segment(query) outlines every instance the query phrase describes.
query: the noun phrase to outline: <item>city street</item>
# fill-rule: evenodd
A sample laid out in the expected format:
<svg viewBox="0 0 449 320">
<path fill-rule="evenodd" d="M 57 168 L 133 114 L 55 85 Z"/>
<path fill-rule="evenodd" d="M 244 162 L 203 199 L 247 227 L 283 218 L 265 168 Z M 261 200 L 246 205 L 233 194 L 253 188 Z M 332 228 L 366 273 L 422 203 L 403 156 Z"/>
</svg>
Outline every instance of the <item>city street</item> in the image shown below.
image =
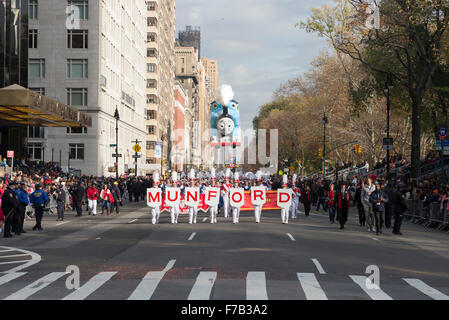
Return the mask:
<svg viewBox="0 0 449 320">
<path fill-rule="evenodd" d="M 346 229 L 341 232 L 336 224 L 331 225 L 327 216 L 321 213 L 305 217 L 303 213 L 286 225 L 281 224 L 280 211 L 262 212 L 262 223 L 256 225 L 252 212 L 242 213 L 239 225 L 234 225 L 231 220 L 219 215 L 218 224 L 211 224 L 207 214 L 199 213 L 197 225 L 189 225 L 184 214 L 177 225 L 170 225 L 168 213 L 162 214 L 159 225 L 152 225 L 148 207 L 133 205 L 124 206 L 120 215 L 91 217 L 85 214 L 79 219 L 70 211 L 63 222 L 57 222 L 54 216 L 44 216 L 43 231 L 30 231 L 35 221 L 25 221 L 26 234 L 9 239 L 0 238 L 0 299 L 58 300 L 62 299 L 89 300 L 107 299 L 120 300 L 132 299 L 145 300 L 257 300 L 352 299 L 359 300 L 392 299 L 396 300 L 409 299 L 425 300 L 436 299 L 449 299 L 449 242 L 447 233 L 441 233 L 405 222 L 403 228 L 404 236 L 394 236 L 389 229 L 380 236 L 366 232 L 366 228 L 359 227 L 355 212 L 352 208 Z M 366 268 L 371 265 L 378 266 L 380 273 L 380 288 L 366 288 Z M 65 272 L 70 264 L 80 268 L 80 289 L 66 289 L 66 279 L 72 275 Z"/>
</svg>

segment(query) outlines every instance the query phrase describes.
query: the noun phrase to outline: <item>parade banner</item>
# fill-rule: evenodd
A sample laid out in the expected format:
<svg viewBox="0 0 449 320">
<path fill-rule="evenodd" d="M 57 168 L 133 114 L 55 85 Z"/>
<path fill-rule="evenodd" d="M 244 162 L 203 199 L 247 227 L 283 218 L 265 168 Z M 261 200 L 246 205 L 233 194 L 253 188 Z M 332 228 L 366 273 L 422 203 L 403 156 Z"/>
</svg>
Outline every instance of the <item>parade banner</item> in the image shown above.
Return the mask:
<svg viewBox="0 0 449 320">
<path fill-rule="evenodd" d="M 204 201 L 206 205 L 211 206 L 216 206 L 219 204 L 220 194 L 220 188 L 212 187 L 208 187 L 207 189 L 206 187 L 205 199 Z"/>
<path fill-rule="evenodd" d="M 277 205 L 282 208 L 287 208 L 291 206 L 292 198 L 292 190 L 290 189 L 279 189 L 277 193 Z"/>
<path fill-rule="evenodd" d="M 245 192 L 243 188 L 231 188 L 230 191 L 230 203 L 231 207 L 236 207 L 240 208 L 244 205 L 245 201 Z"/>
<path fill-rule="evenodd" d="M 166 190 L 166 195 L 164 198 L 165 205 L 169 207 L 174 207 L 179 206 L 181 199 L 181 192 L 180 188 L 167 187 Z"/>
<path fill-rule="evenodd" d="M 200 192 L 199 188 L 195 188 L 187 187 L 189 188 L 185 188 L 185 202 L 186 206 L 191 207 L 199 207 L 200 203 Z"/>
<path fill-rule="evenodd" d="M 262 210 L 280 210 L 280 207 L 277 206 L 277 191 L 266 191 L 266 201 L 262 208 Z M 245 202 L 244 206 L 239 210 L 244 211 L 250 211 L 254 210 L 254 206 L 252 204 L 251 198 L 250 191 L 246 191 L 245 194 Z"/>
<path fill-rule="evenodd" d="M 162 203 L 162 190 L 159 188 L 148 188 L 147 191 L 147 206 L 154 208 L 159 207 Z"/>
<path fill-rule="evenodd" d="M 261 186 L 259 187 L 252 187 L 251 190 L 251 201 L 252 205 L 262 206 L 265 204 L 266 200 L 266 191 L 265 187 Z"/>
</svg>

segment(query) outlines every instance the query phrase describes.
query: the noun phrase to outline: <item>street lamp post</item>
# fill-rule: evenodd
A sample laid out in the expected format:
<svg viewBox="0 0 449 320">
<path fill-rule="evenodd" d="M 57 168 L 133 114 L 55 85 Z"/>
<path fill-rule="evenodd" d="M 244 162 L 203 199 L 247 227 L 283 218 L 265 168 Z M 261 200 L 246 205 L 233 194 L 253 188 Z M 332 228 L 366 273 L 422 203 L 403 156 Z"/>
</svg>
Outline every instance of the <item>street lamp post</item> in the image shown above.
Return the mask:
<svg viewBox="0 0 449 320">
<path fill-rule="evenodd" d="M 116 156 L 116 180 L 118 180 L 119 173 L 118 172 L 118 152 L 118 124 L 119 118 L 120 120 L 118 109 L 116 105 L 115 114 L 114 112 L 114 117 L 116 120 L 116 146 L 115 150 Z"/>
<path fill-rule="evenodd" d="M 54 148 L 52 148 L 52 164 L 54 161 Z"/>
<path fill-rule="evenodd" d="M 390 90 L 392 90 L 393 86 L 392 76 L 390 72 L 387 75 L 387 79 L 385 84 L 384 91 L 386 95 L 387 99 L 387 138 L 389 141 L 390 135 L 390 110 L 391 106 L 390 101 Z M 387 177 L 389 177 L 390 169 L 390 149 L 388 146 L 387 151 Z"/>
<path fill-rule="evenodd" d="M 323 179 L 326 179 L 326 126 L 328 123 L 328 117 L 327 119 L 326 114 L 324 111 L 324 115 L 322 121 L 323 126 L 324 130 L 323 150 Z"/>
</svg>

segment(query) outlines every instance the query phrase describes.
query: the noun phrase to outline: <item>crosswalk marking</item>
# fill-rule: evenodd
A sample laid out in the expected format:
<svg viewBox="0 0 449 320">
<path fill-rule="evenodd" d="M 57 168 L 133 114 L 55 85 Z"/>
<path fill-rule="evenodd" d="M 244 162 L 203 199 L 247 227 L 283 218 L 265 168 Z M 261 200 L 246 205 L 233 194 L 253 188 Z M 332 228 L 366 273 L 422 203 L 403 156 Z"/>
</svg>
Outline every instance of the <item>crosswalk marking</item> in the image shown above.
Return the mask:
<svg viewBox="0 0 449 320">
<path fill-rule="evenodd" d="M 113 277 L 117 272 L 100 272 L 92 278 L 77 290 L 66 296 L 63 300 L 84 300 L 90 295 Z"/>
<path fill-rule="evenodd" d="M 326 273 L 321 265 L 317 259 L 312 259 L 312 260 L 320 274 L 326 274 Z"/>
<path fill-rule="evenodd" d="M 128 300 L 150 300 L 153 294 L 159 283 L 168 271 L 173 268 L 174 264 L 175 264 L 176 260 L 170 260 L 166 267 L 161 271 L 156 271 L 148 272 L 133 293 L 129 296 Z"/>
<path fill-rule="evenodd" d="M 39 291 L 43 289 L 66 274 L 65 272 L 52 272 L 29 285 L 13 294 L 5 298 L 4 300 L 24 300 Z"/>
<path fill-rule="evenodd" d="M 285 234 L 293 241 L 296 241 L 293 236 L 289 233 Z"/>
<path fill-rule="evenodd" d="M 265 272 L 248 272 L 246 280 L 246 294 L 247 300 L 268 300 L 267 290 L 266 289 L 266 285 Z"/>
<path fill-rule="evenodd" d="M 193 239 L 197 233 L 195 232 L 193 233 L 192 233 L 190 237 L 189 236 L 188 241 L 194 240 Z"/>
<path fill-rule="evenodd" d="M 426 295 L 430 297 L 435 300 L 449 300 L 449 296 L 448 296 L 433 288 L 428 285 L 422 281 L 418 279 L 414 279 L 404 278 L 403 280 L 407 282 L 410 285 L 414 287 Z"/>
<path fill-rule="evenodd" d="M 26 272 L 17 272 L 13 273 L 9 273 L 1 277 L 0 278 L 0 286 L 9 282 L 20 277 L 21 276 L 26 274 Z"/>
<path fill-rule="evenodd" d="M 368 294 L 371 299 L 374 300 L 393 300 L 392 298 L 383 291 L 382 291 L 377 285 L 373 284 L 370 285 L 374 287 L 371 289 L 367 288 L 367 287 L 366 283 L 370 281 L 366 276 L 355 276 L 351 275 L 350 278 L 364 290 L 366 294 Z"/>
<path fill-rule="evenodd" d="M 298 279 L 299 280 L 305 294 L 307 300 L 329 300 L 319 284 L 317 279 L 313 273 L 297 273 Z"/>
<path fill-rule="evenodd" d="M 200 272 L 192 289 L 189 295 L 188 300 L 210 300 L 211 292 L 217 277 L 217 272 Z"/>
</svg>

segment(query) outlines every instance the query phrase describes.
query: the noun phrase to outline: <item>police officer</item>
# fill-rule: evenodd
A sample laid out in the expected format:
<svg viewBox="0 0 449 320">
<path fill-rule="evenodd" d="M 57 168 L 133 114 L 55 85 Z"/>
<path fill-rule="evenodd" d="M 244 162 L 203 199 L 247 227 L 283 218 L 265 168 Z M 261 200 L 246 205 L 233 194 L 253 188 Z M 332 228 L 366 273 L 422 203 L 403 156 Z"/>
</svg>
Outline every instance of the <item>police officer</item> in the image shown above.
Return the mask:
<svg viewBox="0 0 449 320">
<path fill-rule="evenodd" d="M 4 235 L 5 238 L 14 237 L 11 233 L 12 226 L 14 217 L 17 213 L 19 204 L 18 201 L 17 196 L 14 190 L 16 186 L 16 182 L 12 181 L 8 185 L 2 197 L 2 201 L 1 206 L 3 212 L 5 216 Z"/>
<path fill-rule="evenodd" d="M 59 185 L 58 189 L 55 194 L 57 203 L 58 222 L 59 220 L 63 221 L 64 219 L 64 213 L 66 198 L 66 193 L 63 187 L 65 187 L 63 185 Z"/>
<path fill-rule="evenodd" d="M 35 209 L 35 212 L 36 224 L 33 228 L 33 232 L 37 229 L 39 230 L 43 230 L 41 224 L 41 222 L 43 215 L 45 205 L 48 201 L 49 200 L 47 194 L 42 190 L 41 189 L 41 185 L 37 184 L 36 187 L 36 191 L 33 192 L 30 197 L 30 201 Z"/>
<path fill-rule="evenodd" d="M 26 188 L 25 182 L 21 182 L 20 184 L 20 188 L 16 188 L 15 191 L 16 194 L 18 199 L 18 216 L 17 223 L 13 229 L 16 235 L 20 235 L 22 233 L 27 233 L 23 229 L 26 207 L 29 203 L 28 193 L 25 188 Z"/>
</svg>

